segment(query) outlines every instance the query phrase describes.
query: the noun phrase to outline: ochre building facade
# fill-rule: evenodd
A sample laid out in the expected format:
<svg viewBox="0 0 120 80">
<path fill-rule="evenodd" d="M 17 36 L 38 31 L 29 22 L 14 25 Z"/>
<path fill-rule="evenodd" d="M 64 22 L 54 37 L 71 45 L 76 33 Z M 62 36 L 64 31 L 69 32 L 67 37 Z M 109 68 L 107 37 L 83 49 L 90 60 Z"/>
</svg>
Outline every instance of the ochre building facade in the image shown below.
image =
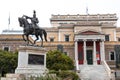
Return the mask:
<svg viewBox="0 0 120 80">
<path fill-rule="evenodd" d="M 117 22 L 118 18 L 116 14 L 94 14 L 82 15 L 79 14 L 75 15 L 52 15 L 50 19 L 50 24 L 51 22 L 52 27 L 48 27 L 44 28 L 47 32 L 47 36 L 48 42 L 44 42 L 43 46 L 49 50 L 53 50 L 58 49 L 62 51 L 65 54 L 69 56 L 74 60 L 76 68 L 76 70 L 81 71 L 81 75 L 85 72 L 89 65 L 93 65 L 92 69 L 93 68 L 96 67 L 96 68 L 101 66 L 102 69 L 103 65 L 106 70 L 102 72 L 105 73 L 105 71 L 107 71 L 106 73 L 110 75 L 105 75 L 110 78 L 108 79 L 107 77 L 107 80 L 111 79 L 112 71 L 110 70 L 116 70 L 116 58 L 115 45 L 120 45 L 120 29 L 117 25 Z M 2 42 L 2 40 L 3 38 L 0 39 L 1 41 L 0 46 L 3 50 L 3 46 L 5 46 Z M 23 41 L 23 43 L 24 44 L 20 43 L 19 46 L 22 45 L 26 44 Z M 17 47 L 15 47 L 13 51 L 16 50 L 17 50 L 18 46 Z M 38 45 L 42 44 L 38 41 L 37 44 Z M 84 79 L 86 77 L 82 76 L 80 76 Z M 106 79 L 104 75 L 102 79 Z M 83 68 L 84 66 L 84 71 L 82 70 Z M 19 38 L 20 42 L 22 41 Z M 3 35 L 5 34 L 1 34 L 1 36 Z M 16 41 L 15 38 L 14 41 Z M 5 41 L 4 39 L 3 43 Z M 95 71 L 95 70 L 96 69 L 92 70 Z M 8 41 L 7 39 L 6 42 Z M 90 73 L 92 74 L 91 71 Z M 13 35 L 12 33 L 11 35 Z M 11 47 L 13 47 L 12 45 Z M 91 69 L 91 66 L 90 67 Z"/>
</svg>

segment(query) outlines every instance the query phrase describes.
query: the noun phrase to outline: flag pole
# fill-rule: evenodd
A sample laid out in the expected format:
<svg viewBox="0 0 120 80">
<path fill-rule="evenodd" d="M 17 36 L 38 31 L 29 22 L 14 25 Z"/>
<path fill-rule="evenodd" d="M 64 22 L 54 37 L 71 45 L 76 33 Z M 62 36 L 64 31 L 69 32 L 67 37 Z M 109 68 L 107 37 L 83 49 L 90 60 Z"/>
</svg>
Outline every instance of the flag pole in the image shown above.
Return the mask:
<svg viewBox="0 0 120 80">
<path fill-rule="evenodd" d="M 10 27 L 10 13 L 9 11 L 8 22 L 8 31 Z"/>
<path fill-rule="evenodd" d="M 88 11 L 88 5 L 87 0 L 86 1 L 86 14 L 88 15 L 89 14 Z"/>
<path fill-rule="evenodd" d="M 88 5 L 86 8 L 86 14 L 88 15 L 89 14 L 88 11 Z"/>
<path fill-rule="evenodd" d="M 88 7 L 87 0 L 86 1 L 86 9 L 87 21 L 88 21 L 89 16 Z"/>
</svg>

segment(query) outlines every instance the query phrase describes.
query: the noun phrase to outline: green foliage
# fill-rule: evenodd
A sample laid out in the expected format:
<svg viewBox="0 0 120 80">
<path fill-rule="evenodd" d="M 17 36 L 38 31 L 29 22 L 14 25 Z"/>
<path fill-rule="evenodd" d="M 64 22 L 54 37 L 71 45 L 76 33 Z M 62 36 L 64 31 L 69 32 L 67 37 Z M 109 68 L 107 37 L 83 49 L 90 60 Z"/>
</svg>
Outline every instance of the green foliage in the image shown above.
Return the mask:
<svg viewBox="0 0 120 80">
<path fill-rule="evenodd" d="M 70 80 L 68 79 L 73 80 L 79 80 L 79 77 L 75 72 L 71 71 L 66 71 L 68 70 L 64 71 L 59 71 L 51 70 L 50 69 L 49 74 L 55 74 L 59 77 L 63 79 L 61 80 Z"/>
<path fill-rule="evenodd" d="M 12 53 L 14 52 L 9 52 L 1 50 L 0 51 L 0 72 L 4 74 L 5 73 L 9 73 L 14 72 L 14 71 L 17 66 L 17 60 L 18 54 L 17 53 L 19 52 Z"/>
<path fill-rule="evenodd" d="M 58 70 L 56 71 L 61 70 L 72 70 L 74 68 L 74 64 L 72 59 L 64 54 L 56 50 L 52 51 L 49 51 L 47 54 L 47 63 L 46 61 L 47 65 L 47 68 L 51 70 Z"/>
<path fill-rule="evenodd" d="M 69 71 L 61 71 L 58 76 L 64 79 L 70 78 L 72 80 L 78 80 L 79 78 L 79 77 L 75 72 Z"/>
</svg>

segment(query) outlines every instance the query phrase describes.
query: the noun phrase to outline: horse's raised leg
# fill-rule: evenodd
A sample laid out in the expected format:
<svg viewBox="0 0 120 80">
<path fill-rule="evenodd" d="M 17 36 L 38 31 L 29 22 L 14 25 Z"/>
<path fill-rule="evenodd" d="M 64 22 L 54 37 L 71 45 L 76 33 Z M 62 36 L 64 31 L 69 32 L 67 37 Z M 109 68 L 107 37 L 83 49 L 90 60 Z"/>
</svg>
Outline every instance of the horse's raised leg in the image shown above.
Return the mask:
<svg viewBox="0 0 120 80">
<path fill-rule="evenodd" d="M 26 35 L 27 39 L 27 45 L 29 45 L 29 35 Z"/>
<path fill-rule="evenodd" d="M 39 40 L 39 39 L 38 35 L 34 35 L 36 36 L 36 39 L 34 41 L 34 45 L 35 45 L 37 40 Z"/>
<path fill-rule="evenodd" d="M 42 35 L 40 35 L 41 41 L 41 47 L 43 47 L 43 40 Z"/>
<path fill-rule="evenodd" d="M 25 36 L 24 38 L 25 34 L 22 35 L 24 41 L 26 41 Z"/>
</svg>

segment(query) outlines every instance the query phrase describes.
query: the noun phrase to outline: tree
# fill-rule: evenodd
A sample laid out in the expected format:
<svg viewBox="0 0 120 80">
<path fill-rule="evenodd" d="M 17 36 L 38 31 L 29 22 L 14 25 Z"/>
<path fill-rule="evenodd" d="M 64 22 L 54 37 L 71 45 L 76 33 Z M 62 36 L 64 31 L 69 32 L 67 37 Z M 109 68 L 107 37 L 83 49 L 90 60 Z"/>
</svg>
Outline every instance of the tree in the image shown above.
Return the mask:
<svg viewBox="0 0 120 80">
<path fill-rule="evenodd" d="M 70 70 L 74 69 L 74 63 L 72 59 L 66 55 L 60 52 L 60 51 L 55 50 L 53 51 L 48 51 L 47 56 L 47 63 L 46 61 L 47 65 L 47 68 L 51 70 L 58 70 L 56 71 L 61 70 Z"/>
<path fill-rule="evenodd" d="M 0 50 L 0 71 L 2 74 L 9 73 L 13 73 L 15 69 L 17 66 L 17 62 L 18 58 L 17 60 L 18 56 L 17 53 L 19 52 L 12 53 L 14 52 L 9 52 Z"/>
</svg>

